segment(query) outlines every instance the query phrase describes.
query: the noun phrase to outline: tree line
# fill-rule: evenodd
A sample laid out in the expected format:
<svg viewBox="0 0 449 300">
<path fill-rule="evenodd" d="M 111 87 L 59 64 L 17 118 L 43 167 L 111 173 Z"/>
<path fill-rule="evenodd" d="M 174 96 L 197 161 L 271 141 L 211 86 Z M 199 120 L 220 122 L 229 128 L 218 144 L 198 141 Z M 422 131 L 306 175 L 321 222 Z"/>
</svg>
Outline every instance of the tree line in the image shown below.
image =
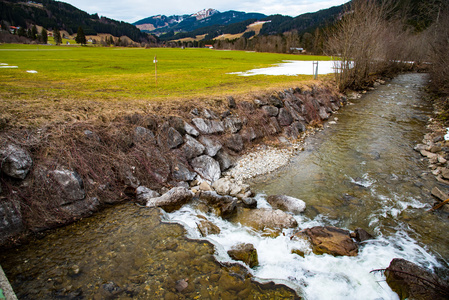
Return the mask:
<svg viewBox="0 0 449 300">
<path fill-rule="evenodd" d="M 404 16 L 404 11 L 398 10 L 396 1 L 376 1 L 354 0 L 340 21 L 328 30 L 324 46 L 325 54 L 338 56 L 341 60 L 339 71 L 336 75 L 337 82 L 341 90 L 349 88 L 358 89 L 362 88 L 369 83 L 371 74 L 385 74 L 399 72 L 432 60 L 432 56 L 436 55 L 439 42 L 438 36 L 444 31 L 444 26 L 442 26 L 443 12 L 449 10 L 446 1 L 438 0 L 427 1 L 426 8 L 436 14 L 430 17 L 434 22 L 425 27 L 421 25 L 417 27 L 411 26 L 408 22 L 408 18 Z M 444 53 L 448 53 L 446 48 Z M 446 63 L 445 68 L 449 68 Z"/>
<path fill-rule="evenodd" d="M 104 17 L 99 17 L 97 13 L 91 15 L 74 7 L 67 3 L 51 0 L 35 0 L 42 7 L 30 5 L 23 1 L 17 0 L 11 0 L 7 2 L 5 1 L 0 1 L 0 20 L 2 20 L 11 26 L 22 27 L 26 28 L 31 24 L 38 24 L 48 30 L 58 29 L 67 31 L 71 35 L 76 33 L 81 25 L 86 35 L 95 35 L 98 33 L 104 33 L 116 36 L 127 36 L 136 42 L 143 42 L 148 41 L 147 35 L 134 26 L 128 23 L 117 21 Z"/>
</svg>

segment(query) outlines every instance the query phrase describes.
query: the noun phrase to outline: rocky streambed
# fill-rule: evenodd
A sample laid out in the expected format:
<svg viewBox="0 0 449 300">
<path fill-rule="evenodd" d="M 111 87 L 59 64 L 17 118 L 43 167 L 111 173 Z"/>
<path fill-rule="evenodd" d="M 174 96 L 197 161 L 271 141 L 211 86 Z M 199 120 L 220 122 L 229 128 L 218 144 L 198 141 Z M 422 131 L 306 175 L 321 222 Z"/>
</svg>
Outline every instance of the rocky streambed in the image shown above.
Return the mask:
<svg viewBox="0 0 449 300">
<path fill-rule="evenodd" d="M 143 243 L 137 241 L 143 237 L 121 243 L 119 247 L 137 246 L 122 257 L 120 249 L 113 248 L 116 240 L 104 235 L 102 239 L 112 246 L 99 261 L 112 263 L 105 270 L 115 269 L 117 263 L 125 269 L 139 268 L 137 280 L 114 278 L 110 273 L 98 275 L 94 281 L 86 268 L 92 261 L 80 267 L 77 261 L 85 258 L 73 252 L 74 260 L 64 265 L 58 274 L 50 276 L 52 285 L 44 291 L 25 291 L 31 295 L 48 295 L 68 297 L 146 297 L 151 293 L 167 298 L 191 297 L 208 298 L 240 298 L 260 287 L 268 290 L 261 297 L 291 298 L 296 297 L 290 289 L 281 286 L 251 285 L 255 275 L 262 283 L 264 278 L 273 278 L 273 269 L 278 270 L 277 283 L 285 282 L 301 296 L 304 287 L 309 297 L 314 277 L 321 280 L 323 271 L 304 271 L 310 259 L 326 261 L 333 256 L 336 268 L 345 261 L 344 257 L 361 257 L 365 260 L 368 249 L 383 250 L 381 245 L 390 241 L 369 226 L 353 227 L 352 231 L 336 227 L 339 223 L 310 218 L 310 213 L 323 209 L 313 203 L 305 216 L 306 203 L 292 193 L 256 195 L 244 180 L 274 171 L 284 166 L 288 169 L 290 159 L 306 148 L 302 142 L 304 138 L 322 127 L 322 122 L 330 120 L 327 125 L 334 125 L 338 119 L 330 116 L 348 99 L 326 88 L 310 87 L 286 90 L 249 101 L 236 101 L 230 96 L 218 106 L 209 108 L 187 107 L 177 116 L 134 115 L 118 120 L 114 130 L 79 124 L 69 129 L 71 149 L 62 154 L 51 147 L 32 147 L 17 136 L 4 136 L 1 154 L 6 166 L 2 171 L 2 192 L 8 201 L 3 202 L 1 212 L 5 217 L 3 241 L 9 241 L 21 233 L 66 223 L 91 214 L 107 204 L 130 200 L 144 207 L 131 209 L 133 217 L 142 216 L 157 223 L 150 228 L 167 228 L 156 217 L 144 216 L 160 207 L 166 212 L 162 216 L 163 221 L 183 223 L 190 238 L 213 242 L 202 250 L 201 240 L 192 244 L 178 241 L 185 232 L 173 236 L 170 230 Z M 34 261 L 13 276 L 13 284 L 22 288 L 30 283 L 29 279 L 21 278 L 20 273 L 36 270 L 38 263 L 31 252 L 24 255 L 25 262 Z M 411 271 L 409 262 L 396 261 L 390 268 L 390 274 L 397 275 L 397 269 L 424 274 L 424 269 Z M 129 220 L 118 221 L 128 234 L 138 229 L 140 221 L 129 224 Z M 443 145 L 440 149 L 435 149 L 438 174 L 443 173 Z M 44 186 L 35 194 L 48 201 L 44 206 L 27 197 L 39 185 Z M 369 178 L 354 178 L 353 182 L 365 188 L 370 187 Z M 154 242 L 154 238 L 159 241 L 160 247 L 148 257 L 148 245 Z M 226 268 L 206 266 L 212 255 Z M 343 200 L 352 208 L 358 198 L 348 194 Z M 311 297 L 327 295 L 325 291 L 314 290 Z M 121 226 L 113 226 L 104 232 L 120 231 Z M 11 266 L 20 263 L 5 254 Z M 391 286 L 405 278 L 388 279 Z M 40 132 L 36 141 L 51 137 Z M 33 219 L 32 208 L 43 215 Z M 354 295 L 362 291 L 357 290 L 338 295 Z M 371 156 L 376 161 L 383 155 L 377 152 Z M 422 151 L 428 151 L 435 145 L 428 143 Z M 367 288 L 377 294 L 376 287 L 367 284 Z M 186 261 L 198 258 L 199 266 Z M 144 258 L 133 258 L 135 253 L 143 253 Z M 80 282 L 93 282 L 85 289 Z M 51 263 L 45 272 L 57 266 Z M 291 270 L 291 265 L 297 265 L 299 270 Z M 399 294 L 403 287 L 393 287 Z M 345 282 L 352 284 L 353 279 L 348 277 Z M 334 282 L 340 282 L 338 273 Z M 415 248 L 421 256 L 421 248 Z M 82 144 L 85 151 L 79 151 Z"/>
</svg>

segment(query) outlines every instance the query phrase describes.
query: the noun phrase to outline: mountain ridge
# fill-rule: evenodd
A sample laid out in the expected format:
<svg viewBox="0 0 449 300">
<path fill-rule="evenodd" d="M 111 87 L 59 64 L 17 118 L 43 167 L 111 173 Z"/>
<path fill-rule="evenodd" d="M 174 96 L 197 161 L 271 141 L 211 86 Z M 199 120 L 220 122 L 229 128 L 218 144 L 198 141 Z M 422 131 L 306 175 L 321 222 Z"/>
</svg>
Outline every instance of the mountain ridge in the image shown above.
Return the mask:
<svg viewBox="0 0 449 300">
<path fill-rule="evenodd" d="M 204 27 L 216 25 L 227 25 L 245 21 L 249 19 L 260 19 L 266 17 L 266 15 L 258 13 L 248 13 L 239 11 L 231 10 L 224 12 L 220 12 L 217 10 L 211 8 L 207 9 L 204 9 L 198 12 L 191 14 L 166 16 L 164 15 L 157 15 L 145 18 L 131 24 L 143 31 L 160 35 L 171 31 L 176 32 L 186 32 L 195 30 Z"/>
</svg>

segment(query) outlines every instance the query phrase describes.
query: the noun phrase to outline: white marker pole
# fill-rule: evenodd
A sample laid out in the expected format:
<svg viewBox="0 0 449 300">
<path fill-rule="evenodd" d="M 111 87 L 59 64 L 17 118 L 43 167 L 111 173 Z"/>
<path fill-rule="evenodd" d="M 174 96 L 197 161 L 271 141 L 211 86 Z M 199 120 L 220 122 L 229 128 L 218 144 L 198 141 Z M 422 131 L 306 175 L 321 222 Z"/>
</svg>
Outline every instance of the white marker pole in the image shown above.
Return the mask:
<svg viewBox="0 0 449 300">
<path fill-rule="evenodd" d="M 155 77 L 156 87 L 157 85 L 157 56 L 155 56 L 153 62 L 155 65 Z"/>
</svg>

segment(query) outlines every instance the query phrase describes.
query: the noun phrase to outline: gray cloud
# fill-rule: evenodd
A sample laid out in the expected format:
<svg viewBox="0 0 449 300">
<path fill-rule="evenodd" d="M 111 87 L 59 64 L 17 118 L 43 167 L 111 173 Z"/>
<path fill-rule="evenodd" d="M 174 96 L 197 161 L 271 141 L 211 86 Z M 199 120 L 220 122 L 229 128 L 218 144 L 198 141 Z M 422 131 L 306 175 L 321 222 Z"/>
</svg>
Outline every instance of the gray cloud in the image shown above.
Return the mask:
<svg viewBox="0 0 449 300">
<path fill-rule="evenodd" d="M 101 16 L 105 16 L 112 19 L 129 22 L 131 23 L 150 16 L 161 14 L 167 15 L 182 14 L 190 14 L 206 8 L 213 8 L 220 11 L 235 10 L 247 12 L 260 12 L 268 15 L 275 14 L 294 16 L 309 12 L 312 12 L 338 5 L 348 2 L 348 0 L 248 0 L 231 0 L 227 1 L 209 0 L 197 0 L 188 2 L 181 0 L 150 1 L 146 0 L 129 0 L 125 1 L 109 0 L 64 0 L 74 6 L 91 14 L 97 13 Z"/>
</svg>

